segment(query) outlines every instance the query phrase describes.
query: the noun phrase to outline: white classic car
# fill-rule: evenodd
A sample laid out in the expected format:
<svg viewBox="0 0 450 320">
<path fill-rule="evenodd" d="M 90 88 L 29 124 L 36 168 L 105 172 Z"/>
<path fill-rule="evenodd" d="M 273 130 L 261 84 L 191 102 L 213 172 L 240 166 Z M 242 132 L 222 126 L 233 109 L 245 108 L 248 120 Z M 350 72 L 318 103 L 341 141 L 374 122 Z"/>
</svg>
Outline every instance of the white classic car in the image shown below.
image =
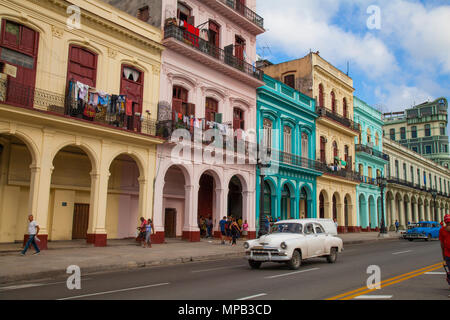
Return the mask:
<svg viewBox="0 0 450 320">
<path fill-rule="evenodd" d="M 335 263 L 338 253 L 343 251 L 343 243 L 342 239 L 337 237 L 337 228 L 333 221 L 329 219 L 300 219 L 298 220 L 286 220 L 275 223 L 271 233 L 262 236 L 258 239 L 245 242 L 244 247 L 246 251 L 246 257 L 251 268 L 258 269 L 263 262 L 272 262 L 287 263 L 290 269 L 298 269 L 301 265 L 302 260 L 315 257 L 325 257 L 329 263 Z"/>
</svg>

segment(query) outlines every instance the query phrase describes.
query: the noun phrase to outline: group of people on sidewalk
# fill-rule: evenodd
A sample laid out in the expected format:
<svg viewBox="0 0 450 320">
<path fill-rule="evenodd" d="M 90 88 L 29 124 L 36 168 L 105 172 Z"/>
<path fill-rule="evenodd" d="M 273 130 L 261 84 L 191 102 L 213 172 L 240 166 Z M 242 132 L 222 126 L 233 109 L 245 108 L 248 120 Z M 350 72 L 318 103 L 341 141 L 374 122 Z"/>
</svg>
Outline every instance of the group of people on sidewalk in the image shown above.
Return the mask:
<svg viewBox="0 0 450 320">
<path fill-rule="evenodd" d="M 146 220 L 145 218 L 141 217 L 140 220 L 140 226 L 136 229 L 138 230 L 138 234 L 137 241 L 138 239 L 143 248 L 151 248 L 151 235 L 155 233 L 153 223 L 151 219 Z"/>
<path fill-rule="evenodd" d="M 232 246 L 237 245 L 237 239 L 242 235 L 244 241 L 248 235 L 249 225 L 246 219 L 243 223 L 241 219 L 237 219 L 231 216 L 225 216 L 220 220 L 219 224 L 221 235 L 221 243 L 225 245 L 227 240 Z"/>
</svg>

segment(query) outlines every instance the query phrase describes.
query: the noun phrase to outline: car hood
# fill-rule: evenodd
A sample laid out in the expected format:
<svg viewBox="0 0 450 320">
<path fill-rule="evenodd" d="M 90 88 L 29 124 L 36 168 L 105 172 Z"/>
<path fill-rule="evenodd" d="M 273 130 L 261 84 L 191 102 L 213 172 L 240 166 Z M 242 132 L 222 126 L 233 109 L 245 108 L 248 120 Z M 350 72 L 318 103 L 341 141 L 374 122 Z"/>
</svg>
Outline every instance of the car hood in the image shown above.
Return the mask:
<svg viewBox="0 0 450 320">
<path fill-rule="evenodd" d="M 281 242 L 293 239 L 298 239 L 303 237 L 304 236 L 300 234 L 280 233 L 275 233 L 277 234 L 273 234 L 265 235 L 263 236 L 258 239 L 257 243 L 261 245 L 271 246 L 274 245 L 278 246 Z"/>
</svg>

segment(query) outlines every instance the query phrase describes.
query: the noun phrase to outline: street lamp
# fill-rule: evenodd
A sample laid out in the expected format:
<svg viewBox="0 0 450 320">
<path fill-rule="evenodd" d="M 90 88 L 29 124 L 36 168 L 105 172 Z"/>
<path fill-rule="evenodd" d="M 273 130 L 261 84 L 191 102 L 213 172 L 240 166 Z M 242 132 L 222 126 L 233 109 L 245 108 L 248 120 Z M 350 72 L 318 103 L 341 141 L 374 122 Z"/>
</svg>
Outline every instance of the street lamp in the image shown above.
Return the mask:
<svg viewBox="0 0 450 320">
<path fill-rule="evenodd" d="M 384 211 L 384 189 L 386 188 L 387 184 L 387 180 L 381 176 L 377 177 L 377 183 L 381 191 L 381 219 L 380 236 L 385 236 L 387 233 L 386 226 L 385 228 Z"/>
<path fill-rule="evenodd" d="M 260 154 L 260 147 L 258 143 L 258 148 L 257 166 L 260 171 L 260 205 L 259 226 L 258 237 L 260 237 L 265 234 L 265 230 L 264 221 L 263 219 L 264 213 L 265 181 L 264 168 L 269 168 L 271 164 L 265 163 L 263 162 L 261 158 L 262 152 Z M 270 156 L 270 150 L 269 148 L 268 153 Z"/>
</svg>

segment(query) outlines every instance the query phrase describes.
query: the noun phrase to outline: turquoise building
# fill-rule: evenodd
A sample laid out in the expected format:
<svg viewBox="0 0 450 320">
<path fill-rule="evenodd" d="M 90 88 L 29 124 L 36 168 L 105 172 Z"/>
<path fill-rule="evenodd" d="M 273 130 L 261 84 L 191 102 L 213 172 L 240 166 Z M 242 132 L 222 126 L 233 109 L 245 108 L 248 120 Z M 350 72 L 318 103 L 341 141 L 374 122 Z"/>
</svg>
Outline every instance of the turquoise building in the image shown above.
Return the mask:
<svg viewBox="0 0 450 320">
<path fill-rule="evenodd" d="M 354 96 L 354 121 L 359 124 L 361 128 L 359 137 L 355 138 L 356 157 L 355 160 L 356 167 L 361 179 L 361 183 L 357 188 L 357 226 L 363 231 L 378 231 L 381 225 L 381 192 L 377 182 L 377 177 L 384 177 L 384 170 L 385 166 L 389 161 L 388 155 L 384 154 L 382 146 L 383 128 L 382 114 L 366 103 Z"/>
<path fill-rule="evenodd" d="M 274 218 L 291 219 L 317 216 L 316 191 L 316 177 L 321 175 L 315 160 L 316 142 L 316 134 L 315 121 L 318 116 L 315 112 L 315 100 L 268 76 L 264 76 L 265 86 L 257 88 L 257 133 L 258 143 L 260 147 L 264 146 L 270 155 L 270 169 L 264 168 L 257 168 L 256 198 L 256 220 L 261 228 L 262 220 L 260 212 L 261 182 L 261 173 L 264 174 L 264 216 L 268 215 Z"/>
</svg>

